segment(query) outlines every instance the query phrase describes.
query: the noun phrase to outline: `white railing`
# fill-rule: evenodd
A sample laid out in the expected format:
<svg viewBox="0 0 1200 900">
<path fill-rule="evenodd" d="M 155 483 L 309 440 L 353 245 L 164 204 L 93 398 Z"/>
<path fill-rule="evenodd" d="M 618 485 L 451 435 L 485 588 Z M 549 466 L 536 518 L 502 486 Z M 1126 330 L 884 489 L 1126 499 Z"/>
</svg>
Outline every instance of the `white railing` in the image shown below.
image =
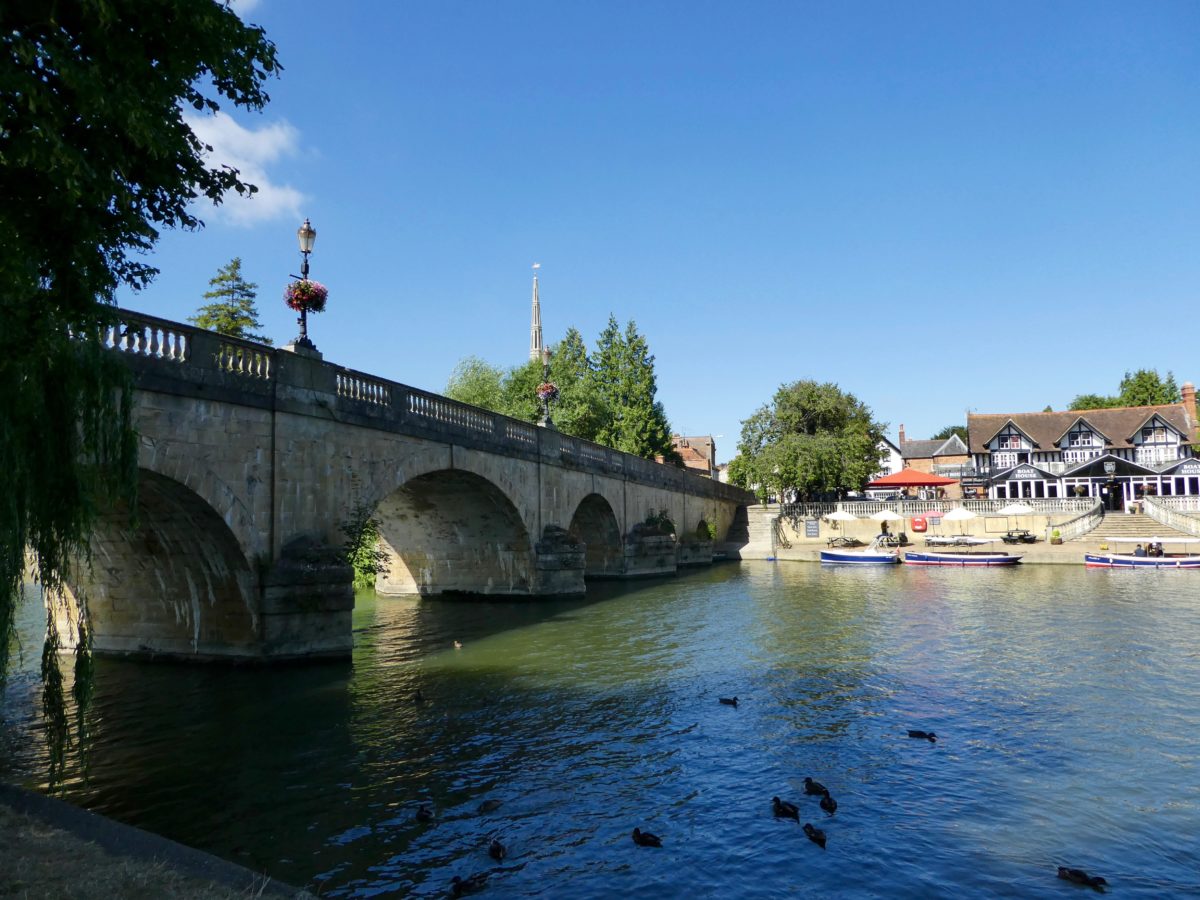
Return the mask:
<svg viewBox="0 0 1200 900">
<path fill-rule="evenodd" d="M 786 504 L 781 507 L 781 514 L 787 517 L 823 517 L 840 508 L 862 518 L 884 510 L 889 510 L 903 516 L 924 515 L 933 512 L 947 512 L 956 507 L 963 507 L 980 515 L 998 515 L 1000 510 L 1006 506 L 1019 502 L 1030 506 L 1036 514 L 1067 513 L 1083 513 L 1099 502 L 1090 498 L 1031 498 L 1019 500 L 990 499 L 986 500 L 916 500 L 890 501 L 852 501 L 817 503 L 800 503 Z"/>
<path fill-rule="evenodd" d="M 341 369 L 336 376 L 336 388 L 338 396 L 383 406 L 389 406 L 391 402 L 391 394 L 390 383 L 346 369 Z"/>
<path fill-rule="evenodd" d="M 1185 533 L 1200 536 L 1200 518 L 1187 512 L 1200 510 L 1200 497 L 1158 497 L 1148 496 L 1143 499 L 1143 509 L 1145 513 L 1163 525 Z"/>
<path fill-rule="evenodd" d="M 1051 539 L 1055 530 L 1059 531 L 1059 537 L 1064 541 L 1068 541 L 1086 534 L 1098 526 L 1104 520 L 1103 504 L 1097 499 L 1085 501 L 1079 500 L 1072 502 L 1086 502 L 1090 504 L 1090 508 L 1067 522 L 1047 527 L 1046 534 L 1047 540 Z"/>
<path fill-rule="evenodd" d="M 602 466 L 612 473 L 682 486 L 687 479 L 700 477 L 679 469 L 555 432 L 547 432 L 529 422 L 511 418 L 441 396 L 327 363 L 321 363 L 331 380 L 318 390 L 333 390 L 338 399 L 373 405 L 374 411 L 360 407 L 354 412 L 416 423 L 426 422 L 467 431 L 476 439 L 495 444 L 498 453 L 514 443 L 535 453 L 560 448 L 561 457 L 575 465 Z M 102 345 L 112 351 L 136 357 L 158 371 L 186 380 L 205 377 L 199 370 L 213 370 L 242 379 L 277 384 L 288 379 L 287 368 L 280 369 L 283 350 L 128 310 L 115 310 L 116 323 L 105 327 L 100 335 Z M 703 494 L 723 495 L 742 503 L 747 497 L 741 489 L 704 478 Z"/>
<path fill-rule="evenodd" d="M 104 346 L 117 351 L 134 355 L 158 358 L 181 363 L 189 360 L 190 343 L 187 326 L 138 314 L 122 312 L 120 323 L 105 328 L 100 339 Z"/>
<path fill-rule="evenodd" d="M 272 367 L 273 351 L 267 350 L 258 345 L 227 338 L 222 338 L 217 351 L 214 355 L 214 363 L 219 370 L 232 374 L 269 381 L 272 376 Z"/>
<path fill-rule="evenodd" d="M 408 413 L 419 418 L 425 418 L 440 423 L 453 425 L 475 432 L 495 433 L 495 416 L 477 407 L 470 406 L 438 395 L 430 394 L 411 389 L 408 393 Z"/>
</svg>

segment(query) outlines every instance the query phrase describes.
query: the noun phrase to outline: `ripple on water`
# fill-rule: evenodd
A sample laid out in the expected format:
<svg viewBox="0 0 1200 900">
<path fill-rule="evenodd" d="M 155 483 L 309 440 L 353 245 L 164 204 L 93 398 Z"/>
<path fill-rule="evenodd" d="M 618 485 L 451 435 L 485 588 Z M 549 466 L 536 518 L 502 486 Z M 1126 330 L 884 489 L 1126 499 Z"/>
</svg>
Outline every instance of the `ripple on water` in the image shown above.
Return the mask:
<svg viewBox="0 0 1200 900">
<path fill-rule="evenodd" d="M 979 572 L 901 569 L 866 572 L 766 563 L 721 567 L 675 580 L 608 588 L 590 600 L 542 603 L 442 602 L 359 596 L 353 663 L 281 670 L 198 669 L 101 660 L 85 752 L 69 755 L 64 794 L 91 807 L 295 882 L 320 884 L 322 896 L 445 895 L 451 876 L 495 869 L 486 896 L 861 896 L 865 897 L 1060 896 L 1055 866 L 1068 863 L 1101 873 L 1127 898 L 1196 895 L 1200 822 L 1200 667 L 1197 586 L 1192 577 L 1111 577 L 1058 566 Z M 4 694 L 0 767 L 34 784 L 47 777 L 36 712 L 37 681 L 28 659 Z M 829 836 L 825 852 L 770 809 L 774 794 L 792 801 Z M 802 790 L 806 774 L 828 785 L 840 805 L 829 817 Z M 629 836 L 635 825 L 663 836 L 662 850 L 635 847 Z M 510 848 L 502 868 L 486 856 L 495 836 Z M 937 744 L 907 738 L 908 727 L 937 731 Z M 432 824 L 415 821 L 420 802 L 437 811 Z M 480 814 L 484 799 L 502 800 L 499 810 Z M 716 702 L 737 695 L 736 709 Z"/>
</svg>

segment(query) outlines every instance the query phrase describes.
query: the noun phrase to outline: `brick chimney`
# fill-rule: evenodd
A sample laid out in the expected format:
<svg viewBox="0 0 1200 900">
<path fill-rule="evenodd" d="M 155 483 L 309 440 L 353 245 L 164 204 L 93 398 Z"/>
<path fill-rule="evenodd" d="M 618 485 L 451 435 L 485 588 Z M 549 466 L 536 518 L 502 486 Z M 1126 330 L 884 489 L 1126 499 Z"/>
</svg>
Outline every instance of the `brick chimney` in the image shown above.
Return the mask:
<svg viewBox="0 0 1200 900">
<path fill-rule="evenodd" d="M 1181 397 L 1185 412 L 1192 426 L 1194 433 L 1193 441 L 1200 444 L 1200 423 L 1197 419 L 1196 396 L 1196 390 L 1194 384 L 1190 382 L 1184 382 L 1181 388 Z"/>
<path fill-rule="evenodd" d="M 898 431 L 898 442 L 901 450 L 903 450 L 903 446 L 906 440 L 905 429 L 904 425 L 900 423 Z M 1194 399 L 1194 392 L 1193 397 Z"/>
</svg>

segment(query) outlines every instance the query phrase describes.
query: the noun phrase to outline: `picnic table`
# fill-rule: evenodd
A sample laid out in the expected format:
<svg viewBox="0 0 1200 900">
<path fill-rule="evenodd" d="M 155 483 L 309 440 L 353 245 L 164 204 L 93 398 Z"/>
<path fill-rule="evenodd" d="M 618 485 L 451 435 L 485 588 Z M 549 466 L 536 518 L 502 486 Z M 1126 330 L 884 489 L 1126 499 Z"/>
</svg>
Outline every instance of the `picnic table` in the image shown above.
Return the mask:
<svg viewBox="0 0 1200 900">
<path fill-rule="evenodd" d="M 863 543 L 856 538 L 843 536 L 842 535 L 831 537 L 827 540 L 827 546 L 831 548 L 836 547 L 854 547 L 859 546 Z"/>
<path fill-rule="evenodd" d="M 1017 529 L 1009 531 L 1001 538 L 1003 542 L 1008 544 L 1029 543 L 1033 543 L 1037 541 L 1037 537 L 1027 530 L 1023 529 Z"/>
</svg>

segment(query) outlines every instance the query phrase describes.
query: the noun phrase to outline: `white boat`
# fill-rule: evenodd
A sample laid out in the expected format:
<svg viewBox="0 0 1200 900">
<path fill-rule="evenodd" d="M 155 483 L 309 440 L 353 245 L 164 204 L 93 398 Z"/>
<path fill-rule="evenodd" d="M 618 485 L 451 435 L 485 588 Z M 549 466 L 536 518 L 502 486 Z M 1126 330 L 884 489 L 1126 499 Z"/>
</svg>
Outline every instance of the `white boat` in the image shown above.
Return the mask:
<svg viewBox="0 0 1200 900">
<path fill-rule="evenodd" d="M 883 546 L 877 537 L 867 546 L 860 548 L 831 548 L 820 551 L 820 561 L 824 564 L 876 565 L 895 564 L 899 562 L 899 555 L 897 550 Z"/>
<path fill-rule="evenodd" d="M 1163 555 L 1152 555 L 1148 552 L 1141 556 L 1133 552 L 1099 551 L 1092 553 L 1085 553 L 1085 566 L 1092 568 L 1182 569 L 1193 569 L 1200 568 L 1200 556 L 1190 552 L 1188 545 L 1200 541 L 1200 538 L 1190 538 L 1175 537 L 1164 540 L 1155 536 L 1148 540 L 1141 538 L 1110 538 L 1106 541 L 1111 544 L 1141 544 L 1148 551 L 1157 546 Z M 1162 544 L 1174 545 L 1169 552 Z"/>
</svg>

